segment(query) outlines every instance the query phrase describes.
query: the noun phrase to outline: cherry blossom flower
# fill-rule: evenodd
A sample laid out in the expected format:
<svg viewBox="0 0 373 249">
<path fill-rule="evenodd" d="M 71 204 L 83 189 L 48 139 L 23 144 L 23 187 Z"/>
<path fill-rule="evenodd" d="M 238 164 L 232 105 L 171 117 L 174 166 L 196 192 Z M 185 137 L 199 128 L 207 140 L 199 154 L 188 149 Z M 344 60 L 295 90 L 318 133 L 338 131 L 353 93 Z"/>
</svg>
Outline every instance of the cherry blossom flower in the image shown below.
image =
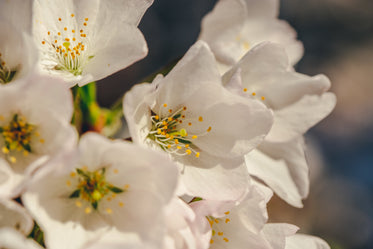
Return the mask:
<svg viewBox="0 0 373 249">
<path fill-rule="evenodd" d="M 70 91 L 64 87 L 58 80 L 47 77 L 42 77 L 34 75 L 24 79 L 13 87 L 8 87 L 0 89 L 0 157 L 8 162 L 4 169 L 3 167 L 0 174 L 4 176 L 4 185 L 0 187 L 8 190 L 5 195 L 9 197 L 14 197 L 18 195 L 26 182 L 25 181 L 42 162 L 46 160 L 51 156 L 58 154 L 66 148 L 73 147 L 77 140 L 75 129 L 70 125 L 70 121 L 72 114 L 72 100 Z M 45 91 L 49 93 L 44 95 Z"/>
<path fill-rule="evenodd" d="M 224 72 L 236 63 L 252 48 L 256 45 L 264 41 L 269 41 L 278 43 L 284 46 L 292 64 L 295 64 L 301 57 L 303 53 L 303 46 L 296 38 L 296 33 L 287 22 L 278 19 L 279 4 L 279 0 L 220 0 L 212 11 L 203 18 L 201 30 L 199 39 L 206 41 L 210 46 L 218 61 L 221 65 L 222 72 Z"/>
<path fill-rule="evenodd" d="M 255 186 L 251 186 L 244 197 L 236 201 L 229 201 L 221 202 L 204 200 L 195 202 L 190 204 L 199 217 L 201 226 L 210 227 L 211 232 L 209 249 L 220 248 L 228 249 L 241 248 L 243 245 L 248 248 L 267 249 L 283 249 L 285 245 L 286 237 L 294 234 L 298 228 L 289 224 L 275 224 L 267 223 L 268 216 L 266 209 L 266 204 L 270 197 Z"/>
<path fill-rule="evenodd" d="M 307 196 L 309 187 L 308 168 L 304 153 L 304 147 L 302 135 L 310 128 L 328 115 L 334 108 L 336 101 L 335 94 L 326 91 L 330 88 L 330 80 L 324 75 L 309 76 L 295 72 L 291 68 L 285 51 L 278 45 L 270 43 L 262 43 L 251 50 L 229 71 L 223 76 L 226 87 L 237 94 L 249 98 L 259 98 L 274 112 L 274 123 L 269 133 L 258 149 L 246 155 L 246 161 L 250 174 L 260 178 L 282 198 L 290 204 L 298 207 L 302 206 L 301 200 Z M 241 76 L 240 80 L 231 80 L 237 78 L 237 74 Z"/>
<path fill-rule="evenodd" d="M 5 35 L 0 36 L 0 87 L 23 77 L 32 72 L 37 60 L 37 56 L 36 49 L 31 36 L 31 27 L 32 1 L 26 0 L 27 1 L 16 0 L 12 1 L 0 1 L 0 20 L 1 24 L 0 29 L 0 33 Z M 19 8 L 21 4 L 23 8 Z"/>
<path fill-rule="evenodd" d="M 241 195 L 246 188 L 248 177 L 243 165 L 243 156 L 258 145 L 263 139 L 272 124 L 272 113 L 259 101 L 237 96 L 224 88 L 216 65 L 214 57 L 206 43 L 200 41 L 193 46 L 166 77 L 158 76 L 151 85 L 146 83 L 135 86 L 125 95 L 123 105 L 124 112 L 133 141 L 144 146 L 168 153 L 179 165 L 182 180 L 184 184 L 186 193 L 192 196 L 198 196 L 208 199 L 215 199 L 220 200 L 236 198 Z"/>
<path fill-rule="evenodd" d="M 286 240 L 286 244 L 285 249 L 330 249 L 330 246 L 323 240 L 317 237 L 301 234 L 295 234 L 295 235 L 287 237 Z"/>
<path fill-rule="evenodd" d="M 33 33 L 40 55 L 40 61 L 39 65 L 42 72 L 60 77 L 67 81 L 70 87 L 77 83 L 81 86 L 90 82 L 101 79 L 126 67 L 145 56 L 147 52 L 147 47 L 144 37 L 137 27 L 143 14 L 153 1 L 149 0 L 134 0 L 112 1 L 90 0 L 79 1 L 67 0 L 48 1 L 44 0 L 34 0 Z"/>
<path fill-rule="evenodd" d="M 160 153 L 122 141 L 112 141 L 92 132 L 81 136 L 79 147 L 79 154 L 70 153 L 55 159 L 49 163 L 36 175 L 27 191 L 23 194 L 22 199 L 24 203 L 45 233 L 45 240 L 47 247 L 56 248 L 79 248 L 90 241 L 105 235 L 109 237 L 113 234 L 128 242 L 135 241 L 151 245 L 161 245 L 165 231 L 163 208 L 170 200 L 174 193 L 177 181 L 177 168 L 172 161 Z M 62 232 L 65 237 L 60 237 Z"/>
</svg>

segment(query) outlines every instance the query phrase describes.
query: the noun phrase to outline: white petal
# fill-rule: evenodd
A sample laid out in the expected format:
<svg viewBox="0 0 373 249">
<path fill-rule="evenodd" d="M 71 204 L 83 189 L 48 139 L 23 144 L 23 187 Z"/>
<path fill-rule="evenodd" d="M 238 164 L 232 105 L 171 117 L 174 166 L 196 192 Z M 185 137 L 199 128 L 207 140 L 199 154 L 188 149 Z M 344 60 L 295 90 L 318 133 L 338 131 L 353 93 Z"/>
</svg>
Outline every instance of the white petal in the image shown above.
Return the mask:
<svg viewBox="0 0 373 249">
<path fill-rule="evenodd" d="M 330 249 L 330 246 L 323 240 L 317 237 L 307 235 L 299 234 L 295 234 L 295 235 L 287 237 L 286 240 L 286 245 L 285 249 Z"/>
<path fill-rule="evenodd" d="M 266 138 L 267 141 L 275 142 L 288 141 L 293 139 L 298 136 L 305 134 L 309 128 L 310 128 L 326 117 L 334 109 L 336 102 L 336 96 L 332 93 L 325 93 L 320 96 L 316 95 L 306 95 L 298 101 L 289 106 L 274 112 L 275 120 L 274 124 L 270 132 Z"/>
<path fill-rule="evenodd" d="M 199 168 L 191 166 L 186 167 L 181 177 L 181 179 L 185 184 L 188 194 L 192 196 L 198 196 L 208 200 L 236 200 L 244 194 L 248 185 L 248 176 L 245 167 L 241 166 L 234 169 L 225 169 L 223 166 L 219 165 L 213 168 Z"/>
<path fill-rule="evenodd" d="M 32 23 L 31 19 L 32 13 L 32 0 L 5 0 L 0 2 L 0 17 L 15 26 L 18 30 L 23 31 L 24 31 L 30 34 L 31 32 L 31 27 Z M 1 33 L 4 34 L 10 35 L 10 33 Z"/>
<path fill-rule="evenodd" d="M 287 237 L 291 236 L 291 235 L 295 234 L 298 229 L 299 228 L 295 226 L 290 224 L 280 223 L 270 223 L 265 225 L 263 230 L 262 232 L 265 237 L 269 242 L 271 245 L 271 249 L 281 249 L 285 248 L 286 241 Z"/>
<path fill-rule="evenodd" d="M 242 84 L 247 89 L 249 93 L 256 92 L 257 96 L 264 96 L 266 105 L 275 110 L 280 109 L 299 100 L 305 95 L 320 94 L 326 91 L 330 86 L 330 82 L 328 78 L 322 75 L 311 77 L 294 72 L 289 65 L 287 56 L 285 50 L 278 45 L 270 43 L 262 43 L 249 51 L 233 68 L 224 75 L 224 82 L 228 81 L 236 71 L 239 66 L 241 68 Z"/>
<path fill-rule="evenodd" d="M 0 229 L 0 244 L 1 248 L 18 249 L 26 249 L 24 248 L 31 249 L 42 249 L 42 247 L 33 240 L 32 239 L 28 239 L 23 235 L 15 230 L 14 229 L 6 228 L 2 228 L 4 229 Z"/>
<path fill-rule="evenodd" d="M 259 150 L 254 150 L 247 154 L 245 158 L 246 163 L 249 173 L 264 181 L 275 193 L 292 205 L 298 207 L 302 207 L 303 205 L 301 201 L 308 192 L 309 181 L 308 176 L 308 168 L 304 158 L 303 150 L 294 150 L 288 149 L 289 157 L 289 162 L 285 161 L 287 156 L 280 158 L 273 158 Z M 294 161 L 302 164 L 293 164 L 292 159 L 290 155 L 298 155 L 298 151 L 300 156 L 293 157 L 298 159 Z M 277 147 L 281 151 L 281 146 L 285 146 L 282 144 Z M 292 146 L 296 149 L 298 147 Z"/>
<path fill-rule="evenodd" d="M 4 200 L 0 200 L 0 226 L 1 228 L 6 227 L 10 227 L 15 229 L 27 236 L 31 231 L 33 227 L 33 221 L 31 217 L 28 213 L 26 209 L 15 201 L 3 199 Z"/>
</svg>

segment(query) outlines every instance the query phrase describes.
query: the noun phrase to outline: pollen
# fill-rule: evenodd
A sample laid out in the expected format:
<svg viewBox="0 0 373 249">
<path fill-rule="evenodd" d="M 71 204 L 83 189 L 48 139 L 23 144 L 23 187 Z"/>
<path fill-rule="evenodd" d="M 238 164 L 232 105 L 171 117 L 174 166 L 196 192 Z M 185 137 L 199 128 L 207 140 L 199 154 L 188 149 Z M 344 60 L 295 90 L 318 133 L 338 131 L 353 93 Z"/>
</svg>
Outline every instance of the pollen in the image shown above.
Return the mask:
<svg viewBox="0 0 373 249">
<path fill-rule="evenodd" d="M 197 119 L 201 122 L 203 121 L 203 117 L 201 116 Z"/>
<path fill-rule="evenodd" d="M 197 152 L 195 156 L 197 158 L 199 158 L 200 154 L 200 152 Z"/>
<path fill-rule="evenodd" d="M 212 128 L 210 127 L 212 126 L 208 127 L 207 132 L 210 132 Z"/>
<path fill-rule="evenodd" d="M 90 214 L 92 212 L 91 208 L 87 207 L 86 207 L 84 211 L 86 214 Z"/>
<path fill-rule="evenodd" d="M 260 98 L 263 100 L 265 100 L 265 97 L 263 96 Z"/>
<path fill-rule="evenodd" d="M 192 152 L 190 149 L 187 149 L 186 152 L 189 156 Z"/>
<path fill-rule="evenodd" d="M 164 102 L 163 107 L 167 107 L 167 104 L 165 103 Z"/>
<path fill-rule="evenodd" d="M 223 214 L 228 215 L 231 213 L 228 211 Z"/>
<path fill-rule="evenodd" d="M 192 138 L 192 139 L 196 139 L 198 136 L 197 135 L 193 135 Z"/>
<path fill-rule="evenodd" d="M 244 88 L 243 91 L 246 92 L 247 92 L 247 88 Z"/>
<path fill-rule="evenodd" d="M 256 93 L 254 92 L 253 91 L 252 96 L 256 96 Z"/>
<path fill-rule="evenodd" d="M 122 206 L 123 208 L 124 204 L 123 202 L 119 202 L 118 204 L 121 208 Z"/>
<path fill-rule="evenodd" d="M 224 233 L 222 232 L 218 232 L 218 236 L 223 236 Z"/>
<path fill-rule="evenodd" d="M 225 220 L 225 223 L 229 223 L 230 221 L 229 217 L 228 219 L 227 217 Z"/>
<path fill-rule="evenodd" d="M 60 18 L 57 19 L 60 21 L 62 21 L 62 19 Z"/>
<path fill-rule="evenodd" d="M 106 209 L 106 213 L 108 214 L 112 214 L 113 211 L 111 210 L 113 209 L 107 208 Z"/>
<path fill-rule="evenodd" d="M 210 241 L 210 244 L 213 244 L 214 242 L 214 240 L 212 238 Z"/>
<path fill-rule="evenodd" d="M 72 14 L 71 13 L 71 17 L 74 17 L 76 15 Z"/>
</svg>

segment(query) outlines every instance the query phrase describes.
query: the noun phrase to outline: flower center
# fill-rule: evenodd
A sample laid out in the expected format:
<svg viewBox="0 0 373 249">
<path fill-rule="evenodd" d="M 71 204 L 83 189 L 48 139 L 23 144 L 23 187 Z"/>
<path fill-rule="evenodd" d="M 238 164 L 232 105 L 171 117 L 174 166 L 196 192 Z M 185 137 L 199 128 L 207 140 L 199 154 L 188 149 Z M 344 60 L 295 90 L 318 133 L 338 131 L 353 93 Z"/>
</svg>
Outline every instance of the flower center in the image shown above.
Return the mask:
<svg viewBox="0 0 373 249">
<path fill-rule="evenodd" d="M 156 142 L 163 150 L 173 154 L 184 156 L 185 155 L 193 155 L 198 158 L 200 155 L 199 149 L 192 142 L 199 137 L 205 135 L 212 130 L 210 126 L 204 133 L 198 135 L 194 134 L 189 134 L 187 131 L 187 126 L 192 126 L 192 119 L 187 119 L 185 111 L 188 109 L 185 106 L 174 112 L 170 108 L 167 112 L 171 115 L 165 115 L 163 118 L 153 112 L 151 112 L 152 127 L 147 137 L 148 138 Z M 203 118 L 201 116 L 198 118 L 198 122 L 202 122 Z M 166 108 L 168 104 L 164 104 L 163 107 Z"/>
<path fill-rule="evenodd" d="M 109 197 L 106 199 L 109 201 L 113 198 L 115 198 L 116 194 L 122 193 L 128 189 L 130 185 L 125 185 L 123 189 L 112 185 L 112 184 L 107 182 L 105 174 L 107 169 L 105 167 L 98 170 L 92 172 L 88 171 L 86 166 L 81 169 L 77 168 L 75 172 L 71 172 L 70 177 L 74 178 L 78 177 L 76 189 L 70 194 L 69 198 L 79 198 L 89 203 L 94 210 L 97 210 L 99 202 L 105 197 Z M 76 203 L 76 207 L 81 207 L 82 203 L 78 200 Z M 92 211 L 89 207 L 84 210 L 88 214 Z M 69 180 L 65 183 L 69 186 L 71 186 L 71 181 Z M 119 206 L 124 206 L 120 201 Z M 112 211 L 106 211 L 109 213 Z"/>
<path fill-rule="evenodd" d="M 10 155 L 14 152 L 22 152 L 25 157 L 31 152 L 32 152 L 31 147 L 31 140 L 32 136 L 41 136 L 35 131 L 36 127 L 34 125 L 27 123 L 26 119 L 22 115 L 14 114 L 9 124 L 4 126 L 0 126 L 0 133 L 4 140 L 4 145 L 2 148 L 3 155 L 4 153 L 9 162 L 16 163 L 16 157 Z M 4 117 L 0 115 L 0 121 L 4 121 Z M 42 143 L 44 143 L 44 139 L 38 140 Z"/>
<path fill-rule="evenodd" d="M 224 226 L 229 223 L 231 221 L 229 216 L 230 212 L 228 211 L 224 213 L 227 215 L 222 218 L 215 218 L 211 216 L 206 217 L 208 221 L 210 224 L 212 231 L 212 236 L 210 240 L 210 244 L 212 244 L 216 242 L 220 242 L 227 243 L 230 241 L 228 237 L 223 231 Z"/>
<path fill-rule="evenodd" d="M 0 84 L 6 84 L 10 82 L 14 77 L 17 71 L 17 70 L 9 68 L 8 66 L 2 58 L 1 59 L 2 55 L 0 52 Z"/>
<path fill-rule="evenodd" d="M 91 59 L 95 56 L 87 54 L 87 48 L 88 44 L 87 35 L 81 26 L 88 27 L 88 18 L 85 18 L 82 25 L 79 26 L 75 20 L 72 22 L 68 20 L 69 23 L 73 23 L 72 27 L 65 26 L 62 22 L 62 18 L 58 18 L 57 27 L 57 32 L 47 31 L 47 37 L 40 42 L 47 47 L 46 51 L 48 59 L 54 61 L 53 68 L 49 68 L 52 70 L 60 70 L 69 72 L 75 76 L 81 75 L 84 67 L 90 59 Z M 71 13 L 71 18 L 75 19 L 75 15 Z"/>
</svg>

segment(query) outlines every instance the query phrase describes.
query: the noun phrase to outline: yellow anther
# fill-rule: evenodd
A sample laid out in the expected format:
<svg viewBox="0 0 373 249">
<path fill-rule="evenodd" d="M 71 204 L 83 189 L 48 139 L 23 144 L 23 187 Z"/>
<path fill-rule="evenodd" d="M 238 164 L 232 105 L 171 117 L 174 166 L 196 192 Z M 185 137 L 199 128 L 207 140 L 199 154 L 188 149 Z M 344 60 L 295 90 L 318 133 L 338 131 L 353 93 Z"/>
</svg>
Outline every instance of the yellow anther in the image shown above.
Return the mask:
<svg viewBox="0 0 373 249">
<path fill-rule="evenodd" d="M 210 241 L 210 244 L 213 244 L 214 242 L 214 240 L 212 238 Z"/>
<path fill-rule="evenodd" d="M 90 209 L 92 208 L 86 207 L 84 211 L 86 214 L 90 214 L 92 210 Z"/>
<path fill-rule="evenodd" d="M 57 20 L 62 21 L 62 19 L 60 18 Z"/>
<path fill-rule="evenodd" d="M 69 180 L 67 180 L 66 183 L 67 186 L 71 186 L 71 181 Z"/>
<path fill-rule="evenodd" d="M 30 153 L 26 150 L 24 150 L 23 153 L 24 156 L 28 156 L 29 154 Z"/>
<path fill-rule="evenodd" d="M 0 115 L 0 121 L 3 121 L 5 119 L 4 116 Z"/>
<path fill-rule="evenodd" d="M 163 107 L 167 107 L 167 104 L 165 103 L 164 102 Z"/>
<path fill-rule="evenodd" d="M 85 26 L 87 26 L 87 23 L 85 22 L 82 24 Z"/>
<path fill-rule="evenodd" d="M 178 144 L 179 143 L 178 139 L 174 139 L 175 144 Z"/>
<path fill-rule="evenodd" d="M 186 143 L 185 148 L 188 148 L 189 146 L 189 144 L 187 144 Z"/>
<path fill-rule="evenodd" d="M 157 115 L 153 117 L 157 120 L 159 120 L 159 116 Z"/>
<path fill-rule="evenodd" d="M 162 132 L 160 128 L 158 128 L 157 131 L 158 134 L 162 134 L 160 133 Z"/>
<path fill-rule="evenodd" d="M 119 170 L 118 169 L 114 169 L 113 172 L 116 174 L 118 174 Z"/>
<path fill-rule="evenodd" d="M 177 150 L 178 148 L 179 150 L 183 148 L 181 146 L 177 146 Z"/>
<path fill-rule="evenodd" d="M 201 115 L 198 120 L 201 122 L 203 121 L 203 117 Z"/>
<path fill-rule="evenodd" d="M 200 154 L 200 152 L 197 152 L 195 156 L 197 158 L 199 158 Z"/>
<path fill-rule="evenodd" d="M 75 205 L 80 208 L 82 205 L 83 204 L 79 201 L 77 201 L 76 200 Z"/>
<path fill-rule="evenodd" d="M 11 163 L 16 163 L 17 160 L 16 159 L 14 156 L 11 156 L 9 159 Z"/>
<path fill-rule="evenodd" d="M 9 153 L 9 149 L 7 147 L 3 147 L 2 150 L 2 151 L 4 154 L 8 154 Z"/>
<path fill-rule="evenodd" d="M 85 21 L 88 21 L 88 18 L 85 18 Z"/>
<path fill-rule="evenodd" d="M 222 239 L 226 242 L 229 242 L 229 239 L 225 237 L 225 238 Z"/>
<path fill-rule="evenodd" d="M 213 221 L 218 224 L 220 222 L 218 221 L 220 220 L 216 219 Z"/>
<path fill-rule="evenodd" d="M 228 215 L 231 213 L 228 211 L 223 214 Z"/>
<path fill-rule="evenodd" d="M 251 94 L 254 96 L 257 94 L 254 92 Z"/>
<path fill-rule="evenodd" d="M 190 126 L 193 124 L 190 122 L 187 124 Z"/>
<path fill-rule="evenodd" d="M 83 33 L 83 30 L 81 28 L 80 33 Z"/>
<path fill-rule="evenodd" d="M 210 132 L 212 128 L 210 127 L 212 126 L 208 127 L 207 132 Z"/>
<path fill-rule="evenodd" d="M 168 119 L 167 119 L 169 122 L 173 120 L 173 118 L 172 117 L 168 117 Z"/>
<path fill-rule="evenodd" d="M 75 177 L 76 175 L 76 173 L 75 172 L 71 172 L 70 175 L 71 177 Z"/>
<path fill-rule="evenodd" d="M 124 189 L 128 190 L 130 188 L 130 184 L 126 184 L 125 186 L 124 184 Z"/>
<path fill-rule="evenodd" d="M 71 17 L 74 17 L 76 15 L 72 14 L 71 13 Z"/>
<path fill-rule="evenodd" d="M 184 111 L 187 110 L 187 107 L 184 106 L 183 109 Z"/>
<path fill-rule="evenodd" d="M 197 137 L 197 135 L 193 135 L 192 138 L 192 139 L 196 139 Z"/>
<path fill-rule="evenodd" d="M 45 41 L 42 41 L 43 46 L 45 43 Z"/>
<path fill-rule="evenodd" d="M 247 88 L 244 88 L 243 91 L 246 92 L 247 92 Z"/>
<path fill-rule="evenodd" d="M 67 27 L 64 27 L 64 31 L 67 31 Z"/>
<path fill-rule="evenodd" d="M 192 152 L 190 151 L 192 150 L 187 149 L 186 152 L 189 156 Z"/>
<path fill-rule="evenodd" d="M 112 214 L 113 211 L 111 210 L 113 209 L 107 208 L 106 207 L 106 211 L 108 214 Z"/>
<path fill-rule="evenodd" d="M 123 208 L 124 204 L 123 202 L 119 202 L 118 204 L 121 208 L 122 206 Z"/>
<path fill-rule="evenodd" d="M 223 236 L 223 232 L 218 232 L 218 236 Z"/>
<path fill-rule="evenodd" d="M 40 139 L 39 142 L 43 144 L 45 143 L 45 140 L 44 139 Z"/>
<path fill-rule="evenodd" d="M 263 100 L 265 100 L 265 97 L 263 96 L 260 98 Z"/>
<path fill-rule="evenodd" d="M 227 217 L 225 220 L 225 223 L 229 223 L 230 221 L 229 217 L 228 219 Z"/>
<path fill-rule="evenodd" d="M 171 147 L 170 143 L 169 145 L 168 143 L 167 148 L 170 149 Z"/>
</svg>

